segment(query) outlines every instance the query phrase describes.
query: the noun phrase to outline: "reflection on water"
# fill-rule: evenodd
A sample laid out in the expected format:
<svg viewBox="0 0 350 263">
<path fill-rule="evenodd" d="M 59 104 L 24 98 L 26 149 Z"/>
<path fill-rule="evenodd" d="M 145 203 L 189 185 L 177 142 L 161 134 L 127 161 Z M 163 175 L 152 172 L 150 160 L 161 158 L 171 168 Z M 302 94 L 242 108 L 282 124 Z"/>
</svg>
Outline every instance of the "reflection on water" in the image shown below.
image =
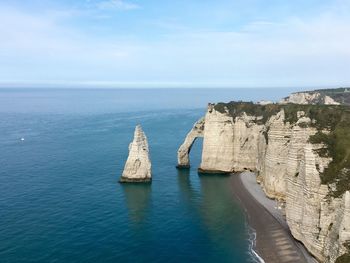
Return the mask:
<svg viewBox="0 0 350 263">
<path fill-rule="evenodd" d="M 211 249 L 216 252 L 212 255 L 221 255 L 227 259 L 234 258 L 235 251 L 232 248 L 232 244 L 235 244 L 236 248 L 244 250 L 244 247 L 248 246 L 248 235 L 246 232 L 244 222 L 244 213 L 233 197 L 231 183 L 231 176 L 219 175 L 214 174 L 206 175 L 197 175 L 192 168 L 191 170 L 178 170 L 178 183 L 182 198 L 185 204 L 190 208 L 194 215 L 200 223 L 205 231 L 212 245 Z M 247 256 L 241 259 L 240 262 L 252 262 L 251 256 Z M 236 242 L 238 237 L 241 242 Z M 208 259 L 210 262 L 211 253 Z"/>
<path fill-rule="evenodd" d="M 231 208 L 234 201 L 232 197 L 231 190 L 229 186 L 229 176 L 219 175 L 200 175 L 201 201 L 200 210 L 206 225 L 213 231 L 220 231 L 220 227 L 224 222 L 226 220 L 232 216 L 232 212 Z"/>
<path fill-rule="evenodd" d="M 232 194 L 232 189 L 230 185 L 230 176 L 210 174 L 211 175 L 200 175 L 201 202 L 198 207 L 200 210 L 200 215 L 208 233 L 209 237 L 215 245 L 218 253 L 221 254 L 225 254 L 229 258 L 234 258 L 234 254 L 230 248 L 234 242 L 236 244 L 236 248 L 241 247 L 242 250 L 248 243 L 248 237 L 243 223 L 244 221 L 244 215 L 242 210 L 238 205 Z M 239 262 L 252 262 L 250 257 L 248 255 Z M 240 243 L 236 243 L 236 237 L 240 237 L 241 241 Z M 241 239 L 246 236 L 245 240 Z"/>
<path fill-rule="evenodd" d="M 196 194 L 195 190 L 191 184 L 190 175 L 190 170 L 188 169 L 177 169 L 177 174 L 178 184 L 181 191 L 181 195 L 185 200 L 192 201 L 195 199 Z"/>
<path fill-rule="evenodd" d="M 133 224 L 131 225 L 141 225 L 145 221 L 150 203 L 151 188 L 151 184 L 140 184 L 134 183 L 136 184 L 123 184 L 122 190 L 123 189 L 130 220 Z"/>
</svg>

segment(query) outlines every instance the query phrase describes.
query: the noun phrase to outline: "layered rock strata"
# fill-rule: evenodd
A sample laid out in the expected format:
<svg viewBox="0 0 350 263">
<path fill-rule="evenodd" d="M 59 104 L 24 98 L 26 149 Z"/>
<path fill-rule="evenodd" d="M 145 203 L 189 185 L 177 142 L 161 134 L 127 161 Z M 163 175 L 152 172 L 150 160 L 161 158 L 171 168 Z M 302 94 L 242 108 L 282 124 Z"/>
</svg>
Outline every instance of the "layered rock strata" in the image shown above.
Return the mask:
<svg viewBox="0 0 350 263">
<path fill-rule="evenodd" d="M 149 154 L 149 150 L 147 138 L 140 125 L 137 125 L 135 129 L 133 141 L 129 144 L 129 154 L 121 177 L 119 181 L 122 183 L 129 182 L 150 182 L 152 177 L 151 172 L 151 163 Z"/>
<path fill-rule="evenodd" d="M 286 219 L 293 236 L 302 242 L 309 251 L 321 262 L 335 262 L 338 257 L 347 252 L 345 244 L 350 238 L 350 192 L 348 191 L 337 197 L 331 196 L 332 185 L 321 184 L 321 175 L 333 159 L 329 157 L 321 157 L 317 151 L 325 146 L 321 144 L 313 144 L 308 140 L 318 131 L 314 125 L 315 121 L 310 118 L 302 111 L 289 113 L 288 120 L 283 105 L 279 108 L 275 105 L 271 108 L 279 110 L 266 114 L 266 108 L 255 109 L 253 104 L 248 106 L 246 111 L 239 111 L 239 105 L 229 108 L 224 105 L 218 110 L 216 105 L 210 103 L 204 120 L 204 129 L 200 136 L 204 136 L 201 162 L 199 172 L 218 173 L 229 173 L 247 170 L 256 171 L 260 182 L 267 196 L 286 202 Z M 256 110 L 259 114 L 253 114 L 251 109 Z M 187 145 L 186 150 L 192 146 Z"/>
</svg>

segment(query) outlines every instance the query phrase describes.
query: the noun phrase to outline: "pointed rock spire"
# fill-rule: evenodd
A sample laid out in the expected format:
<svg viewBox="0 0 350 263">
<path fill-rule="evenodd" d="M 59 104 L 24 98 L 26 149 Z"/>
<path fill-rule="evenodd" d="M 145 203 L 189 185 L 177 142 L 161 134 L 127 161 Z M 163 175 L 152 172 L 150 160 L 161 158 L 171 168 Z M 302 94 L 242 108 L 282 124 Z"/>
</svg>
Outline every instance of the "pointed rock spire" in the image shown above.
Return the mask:
<svg viewBox="0 0 350 263">
<path fill-rule="evenodd" d="M 129 155 L 127 160 L 125 164 L 124 170 L 121 177 L 119 182 L 123 183 L 126 182 L 151 182 L 151 163 L 149 155 L 149 150 L 147 138 L 142 129 L 140 125 L 137 125 L 135 129 L 133 141 L 129 144 Z"/>
</svg>

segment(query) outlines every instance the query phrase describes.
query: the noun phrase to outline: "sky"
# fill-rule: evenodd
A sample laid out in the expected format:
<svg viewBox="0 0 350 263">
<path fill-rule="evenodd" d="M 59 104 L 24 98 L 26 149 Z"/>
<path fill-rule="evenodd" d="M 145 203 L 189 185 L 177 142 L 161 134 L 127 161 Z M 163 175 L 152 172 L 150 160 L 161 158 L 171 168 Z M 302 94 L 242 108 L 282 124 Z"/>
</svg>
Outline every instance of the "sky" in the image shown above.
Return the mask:
<svg viewBox="0 0 350 263">
<path fill-rule="evenodd" d="M 25 0 L 0 0 L 0 86 L 23 85 L 69 85 L 139 87 L 145 86 L 159 87 L 327 87 L 350 86 L 350 0 L 201 0 Z"/>
</svg>

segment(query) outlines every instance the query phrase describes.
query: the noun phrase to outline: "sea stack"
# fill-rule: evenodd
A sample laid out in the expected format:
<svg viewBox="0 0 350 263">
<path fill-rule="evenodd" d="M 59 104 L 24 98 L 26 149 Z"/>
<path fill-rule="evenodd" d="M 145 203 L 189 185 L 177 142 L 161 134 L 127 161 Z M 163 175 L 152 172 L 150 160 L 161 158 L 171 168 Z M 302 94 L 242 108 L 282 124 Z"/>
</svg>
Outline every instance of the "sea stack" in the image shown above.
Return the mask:
<svg viewBox="0 0 350 263">
<path fill-rule="evenodd" d="M 151 163 L 149 155 L 149 150 L 147 138 L 140 125 L 137 125 L 135 129 L 133 141 L 129 144 L 129 155 L 127 160 L 121 177 L 119 182 L 123 183 L 144 182 L 151 182 Z"/>
</svg>

